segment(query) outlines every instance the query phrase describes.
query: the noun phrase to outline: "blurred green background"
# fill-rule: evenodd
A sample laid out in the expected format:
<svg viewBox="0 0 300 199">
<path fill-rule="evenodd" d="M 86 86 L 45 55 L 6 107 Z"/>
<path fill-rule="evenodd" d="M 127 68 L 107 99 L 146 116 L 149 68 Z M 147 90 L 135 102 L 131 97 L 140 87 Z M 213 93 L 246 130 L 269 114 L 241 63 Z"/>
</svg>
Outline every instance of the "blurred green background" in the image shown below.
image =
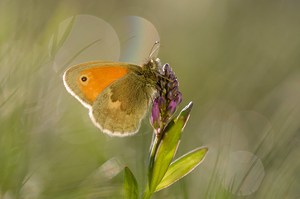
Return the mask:
<svg viewBox="0 0 300 199">
<path fill-rule="evenodd" d="M 147 59 L 154 41 L 160 39 L 161 44 L 159 56 L 163 63 L 170 63 L 179 80 L 184 99 L 181 107 L 193 100 L 194 106 L 190 120 L 184 131 L 178 153 L 180 155 L 196 147 L 205 145 L 209 147 L 209 153 L 202 164 L 182 180 L 156 194 L 153 198 L 228 198 L 248 198 L 295 199 L 300 198 L 300 55 L 300 1 L 290 0 L 234 0 L 142 1 L 116 0 L 106 1 L 62 0 L 44 1 L 30 0 L 26 1 L 0 0 L 0 198 L 10 199 L 21 198 L 31 199 L 106 198 L 121 198 L 122 170 L 125 165 L 131 169 L 141 184 L 145 183 L 148 151 L 152 134 L 148 117 L 143 120 L 140 132 L 132 137 L 116 138 L 105 135 L 92 125 L 87 110 L 65 90 L 62 80 L 62 74 L 69 64 L 95 59 L 118 60 L 140 63 Z"/>
</svg>

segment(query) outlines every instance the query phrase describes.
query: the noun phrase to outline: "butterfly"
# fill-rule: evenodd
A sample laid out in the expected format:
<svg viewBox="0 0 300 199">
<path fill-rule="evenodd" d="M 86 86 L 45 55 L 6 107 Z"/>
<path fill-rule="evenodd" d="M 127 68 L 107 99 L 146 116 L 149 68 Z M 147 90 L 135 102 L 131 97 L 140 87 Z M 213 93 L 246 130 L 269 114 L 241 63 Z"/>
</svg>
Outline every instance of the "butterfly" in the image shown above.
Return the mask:
<svg viewBox="0 0 300 199">
<path fill-rule="evenodd" d="M 64 72 L 63 79 L 64 84 L 68 92 L 81 102 L 85 107 L 89 109 L 89 115 L 94 124 L 103 132 L 113 136 L 126 136 L 135 134 L 139 129 L 141 121 L 144 117 L 148 109 L 152 99 L 156 92 L 156 85 L 162 66 L 159 59 L 148 58 L 150 59 L 142 65 L 138 65 L 120 62 L 100 61 L 94 61 L 83 63 L 70 67 Z M 153 50 L 149 57 L 153 54 Z"/>
</svg>

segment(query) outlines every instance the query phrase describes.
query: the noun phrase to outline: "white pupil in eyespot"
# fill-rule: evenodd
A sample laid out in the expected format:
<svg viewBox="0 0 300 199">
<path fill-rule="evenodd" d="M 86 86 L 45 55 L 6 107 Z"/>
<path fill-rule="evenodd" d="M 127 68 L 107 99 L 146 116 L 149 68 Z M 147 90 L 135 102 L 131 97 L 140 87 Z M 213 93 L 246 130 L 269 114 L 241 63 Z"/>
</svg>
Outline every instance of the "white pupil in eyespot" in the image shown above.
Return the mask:
<svg viewBox="0 0 300 199">
<path fill-rule="evenodd" d="M 87 81 L 87 77 L 86 76 L 82 76 L 81 79 L 82 82 L 86 82 Z"/>
</svg>

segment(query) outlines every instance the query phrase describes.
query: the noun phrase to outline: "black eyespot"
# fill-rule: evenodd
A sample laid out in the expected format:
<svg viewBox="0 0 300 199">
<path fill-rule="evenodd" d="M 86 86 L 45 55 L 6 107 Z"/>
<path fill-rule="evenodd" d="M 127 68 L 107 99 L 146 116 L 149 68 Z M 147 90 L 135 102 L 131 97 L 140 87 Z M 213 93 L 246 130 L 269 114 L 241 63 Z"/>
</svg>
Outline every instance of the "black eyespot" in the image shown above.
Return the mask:
<svg viewBox="0 0 300 199">
<path fill-rule="evenodd" d="M 86 82 L 87 81 L 87 77 L 86 76 L 82 76 L 81 79 L 82 82 Z"/>
</svg>

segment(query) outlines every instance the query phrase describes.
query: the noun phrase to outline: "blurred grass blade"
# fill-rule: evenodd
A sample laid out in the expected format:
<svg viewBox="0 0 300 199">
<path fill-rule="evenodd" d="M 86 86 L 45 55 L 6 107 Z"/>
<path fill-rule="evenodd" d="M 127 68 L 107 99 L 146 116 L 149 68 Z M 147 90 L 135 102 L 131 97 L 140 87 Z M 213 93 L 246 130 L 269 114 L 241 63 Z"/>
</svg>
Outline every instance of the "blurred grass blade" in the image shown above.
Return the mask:
<svg viewBox="0 0 300 199">
<path fill-rule="evenodd" d="M 124 198 L 127 199 L 138 199 L 138 185 L 136 180 L 134 176 L 128 167 L 125 167 L 124 172 Z"/>
<path fill-rule="evenodd" d="M 59 39 L 59 28 L 57 28 L 57 30 L 55 34 L 53 35 L 53 39 L 51 48 L 50 53 L 51 56 L 55 56 L 55 55 L 60 47 L 61 48 L 63 44 L 66 40 L 70 33 L 73 27 L 76 18 L 77 17 L 73 16 L 70 21 L 68 25 L 64 31 L 62 37 L 61 35 Z"/>
<path fill-rule="evenodd" d="M 201 163 L 206 155 L 208 148 L 204 147 L 201 147 L 189 152 L 176 160 L 172 163 L 171 164 L 165 175 L 162 180 L 159 184 L 156 189 L 156 191 L 158 191 L 165 188 L 169 186 L 188 174 L 189 173 Z"/>
<path fill-rule="evenodd" d="M 15 89 L 6 99 L 5 98 L 3 102 L 0 102 L 0 108 L 1 110 L 3 106 L 4 107 L 5 104 L 10 101 L 12 97 L 16 94 L 19 88 Z"/>
<path fill-rule="evenodd" d="M 96 44 L 102 40 L 100 39 L 96 39 L 98 40 L 95 40 L 84 47 L 72 56 L 69 60 L 64 66 L 63 68 L 65 68 L 69 66 L 74 60 L 76 57 L 77 57 L 83 52 L 87 49 L 95 44 Z"/>
<path fill-rule="evenodd" d="M 156 154 L 150 181 L 150 192 L 154 192 L 155 191 L 157 186 L 160 182 L 164 176 L 175 154 L 180 141 L 181 133 L 185 125 L 189 118 L 192 107 L 192 102 L 191 102 L 182 110 L 177 118 L 170 122 L 164 131 L 164 133 L 163 137 Z"/>
</svg>

